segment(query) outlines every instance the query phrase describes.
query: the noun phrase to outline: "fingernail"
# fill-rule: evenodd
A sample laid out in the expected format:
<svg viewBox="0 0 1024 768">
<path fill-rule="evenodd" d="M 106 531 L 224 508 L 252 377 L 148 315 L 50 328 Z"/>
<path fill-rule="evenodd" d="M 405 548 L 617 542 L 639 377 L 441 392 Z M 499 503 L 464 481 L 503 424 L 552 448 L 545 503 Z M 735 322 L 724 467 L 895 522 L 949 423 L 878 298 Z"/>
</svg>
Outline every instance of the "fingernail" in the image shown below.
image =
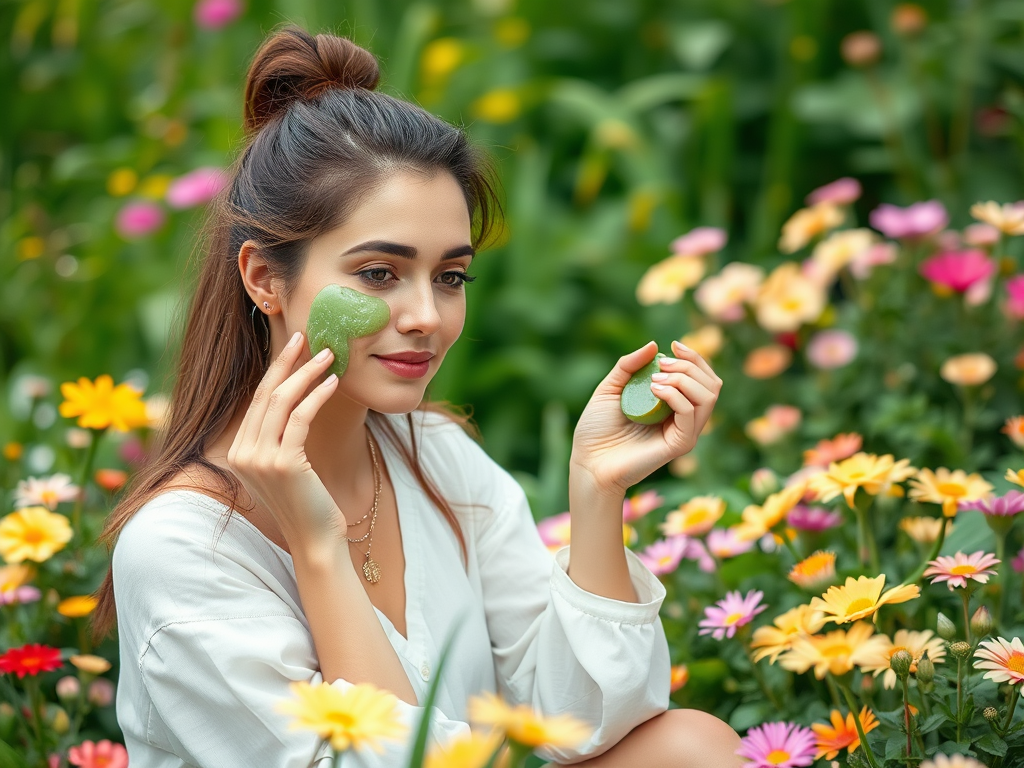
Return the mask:
<svg viewBox="0 0 1024 768">
<path fill-rule="evenodd" d="M 314 361 L 321 362 L 327 359 L 331 352 L 330 348 L 324 348 L 315 356 Z"/>
<path fill-rule="evenodd" d="M 691 351 L 690 348 L 683 344 L 683 343 L 679 341 L 675 341 L 672 343 L 681 349 L 687 351 Z"/>
<path fill-rule="evenodd" d="M 652 389 L 657 390 L 663 390 L 667 388 L 665 385 L 655 384 L 657 383 L 652 383 L 651 385 Z"/>
<path fill-rule="evenodd" d="M 332 373 L 330 376 L 325 379 L 321 386 L 327 387 L 334 383 L 338 379 L 337 375 Z"/>
<path fill-rule="evenodd" d="M 658 358 L 661 364 L 669 365 L 680 362 L 678 359 L 669 357 Z"/>
<path fill-rule="evenodd" d="M 669 374 L 662 372 L 655 372 L 651 377 L 653 381 L 662 381 L 667 380 Z"/>
<path fill-rule="evenodd" d="M 293 335 L 290 340 L 286 346 L 286 348 L 290 348 L 294 346 L 298 342 L 302 335 L 300 331 L 296 331 Z"/>
</svg>

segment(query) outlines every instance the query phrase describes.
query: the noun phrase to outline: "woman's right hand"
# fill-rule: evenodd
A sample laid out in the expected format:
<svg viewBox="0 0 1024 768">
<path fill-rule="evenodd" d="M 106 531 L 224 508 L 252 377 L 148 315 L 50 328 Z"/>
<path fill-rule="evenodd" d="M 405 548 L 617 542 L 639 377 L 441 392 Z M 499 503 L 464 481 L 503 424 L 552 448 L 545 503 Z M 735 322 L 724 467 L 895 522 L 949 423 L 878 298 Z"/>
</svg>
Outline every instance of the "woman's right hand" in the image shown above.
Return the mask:
<svg viewBox="0 0 1024 768">
<path fill-rule="evenodd" d="M 330 398 L 337 386 L 337 377 L 333 375 L 317 386 L 307 396 L 302 396 L 333 361 L 333 353 L 328 349 L 294 370 L 306 346 L 302 332 L 297 332 L 269 368 L 257 389 L 227 455 L 228 466 L 256 503 L 274 517 L 292 552 L 311 545 L 338 541 L 347 529 L 345 518 L 325 486 L 308 461 L 304 447 L 310 424 L 322 405 Z"/>
</svg>

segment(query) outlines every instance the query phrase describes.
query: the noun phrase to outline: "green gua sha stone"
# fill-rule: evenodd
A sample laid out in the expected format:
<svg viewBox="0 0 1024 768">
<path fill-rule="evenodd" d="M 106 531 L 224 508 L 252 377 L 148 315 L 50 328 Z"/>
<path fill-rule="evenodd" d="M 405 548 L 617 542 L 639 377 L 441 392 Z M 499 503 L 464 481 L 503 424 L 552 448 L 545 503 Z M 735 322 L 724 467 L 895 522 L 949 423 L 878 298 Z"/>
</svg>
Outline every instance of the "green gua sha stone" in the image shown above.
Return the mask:
<svg viewBox="0 0 1024 768">
<path fill-rule="evenodd" d="M 652 361 L 632 375 L 624 387 L 620 397 L 620 403 L 623 414 L 633 422 L 648 425 L 661 423 L 673 413 L 672 408 L 665 401 L 658 398 L 651 389 L 652 375 L 660 370 L 659 359 L 667 356 L 659 352 Z"/>
<path fill-rule="evenodd" d="M 369 296 L 353 289 L 330 283 L 322 289 L 313 300 L 307 322 L 307 337 L 313 357 L 325 348 L 330 348 L 335 355 L 329 370 L 341 377 L 347 368 L 349 357 L 349 340 L 378 332 L 387 326 L 390 318 L 390 307 L 383 299 Z"/>
</svg>

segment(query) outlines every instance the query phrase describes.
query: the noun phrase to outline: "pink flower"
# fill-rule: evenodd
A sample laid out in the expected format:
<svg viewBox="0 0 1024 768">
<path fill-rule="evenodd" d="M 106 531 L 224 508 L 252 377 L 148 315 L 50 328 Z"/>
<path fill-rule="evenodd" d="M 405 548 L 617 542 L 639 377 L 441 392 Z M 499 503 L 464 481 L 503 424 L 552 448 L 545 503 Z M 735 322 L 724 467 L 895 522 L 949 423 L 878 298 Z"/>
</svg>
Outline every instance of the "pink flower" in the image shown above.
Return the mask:
<svg viewBox="0 0 1024 768">
<path fill-rule="evenodd" d="M 939 253 L 925 260 L 919 267 L 920 273 L 930 282 L 945 286 L 955 291 L 963 293 L 976 283 L 993 275 L 996 269 L 996 263 L 982 250 L 968 250 Z"/>
<path fill-rule="evenodd" d="M 79 492 L 79 487 L 73 484 L 71 476 L 63 473 L 58 473 L 45 478 L 30 477 L 19 481 L 16 487 L 14 504 L 15 508 L 40 505 L 54 512 L 60 502 L 73 501 L 77 499 Z"/>
<path fill-rule="evenodd" d="M 704 543 L 698 539 L 689 539 L 684 554 L 685 559 L 696 561 L 700 570 L 706 573 L 713 573 L 717 568 L 716 562 L 709 552 Z"/>
<path fill-rule="evenodd" d="M 860 280 L 868 279 L 874 267 L 894 263 L 898 256 L 898 247 L 892 243 L 886 242 L 877 244 L 855 255 L 850 262 L 850 270 L 854 277 Z"/>
<path fill-rule="evenodd" d="M 818 332 L 809 340 L 806 351 L 807 357 L 811 364 L 820 369 L 834 369 L 847 365 L 856 357 L 858 350 L 858 344 L 856 338 L 848 332 L 840 329 L 832 329 Z"/>
<path fill-rule="evenodd" d="M 812 765 L 817 751 L 817 737 L 811 729 L 789 722 L 773 722 L 751 728 L 741 740 L 741 745 L 736 754 L 751 761 L 743 764 L 743 768 L 795 768 Z"/>
<path fill-rule="evenodd" d="M 87 699 L 93 706 L 100 707 L 110 706 L 114 700 L 114 686 L 113 682 L 106 678 L 100 677 L 95 679 L 91 682 L 87 691 Z"/>
<path fill-rule="evenodd" d="M 1007 315 L 1016 319 L 1024 319 L 1024 273 L 1010 278 L 1006 281 L 1007 300 L 1004 308 Z"/>
<path fill-rule="evenodd" d="M 227 174 L 221 168 L 207 167 L 201 167 L 175 179 L 168 188 L 165 198 L 169 206 L 176 209 L 182 209 L 206 204 L 222 191 L 229 181 Z"/>
<path fill-rule="evenodd" d="M 848 205 L 859 199 L 863 190 L 859 181 L 850 177 L 843 177 L 813 190 L 805 199 L 805 203 L 810 206 L 822 203 L 830 203 L 836 205 Z"/>
<path fill-rule="evenodd" d="M 767 605 L 760 605 L 763 592 L 756 590 L 751 590 L 745 597 L 738 591 L 727 592 L 725 597 L 705 609 L 705 618 L 699 622 L 699 635 L 711 634 L 717 641 L 725 637 L 733 638 L 737 629 L 749 623 L 757 614 L 766 609 Z"/>
<path fill-rule="evenodd" d="M 154 203 L 146 201 L 137 201 L 128 203 L 119 210 L 115 222 L 115 229 L 124 239 L 132 239 L 144 236 L 160 228 L 165 220 L 164 211 Z"/>
<path fill-rule="evenodd" d="M 982 512 L 986 515 L 996 517 L 1010 517 L 1024 512 L 1024 491 L 1011 490 L 1002 496 L 992 496 L 977 500 L 960 502 L 958 506 L 960 511 L 974 510 Z"/>
<path fill-rule="evenodd" d="M 242 14 L 244 8 L 240 0 L 199 0 L 194 7 L 193 16 L 197 25 L 206 29 L 218 29 L 224 27 Z"/>
<path fill-rule="evenodd" d="M 655 491 L 649 490 L 625 499 L 623 503 L 623 522 L 632 522 L 645 516 L 656 509 L 664 503 L 664 499 Z"/>
<path fill-rule="evenodd" d="M 1019 553 L 1015 556 L 1011 562 L 1012 567 L 1015 572 L 1019 573 L 1024 572 L 1024 548 L 1022 548 Z"/>
<path fill-rule="evenodd" d="M 0 605 L 11 604 L 25 604 L 35 602 L 41 599 L 41 591 L 36 587 L 29 585 L 24 585 L 5 591 L 0 591 Z"/>
<path fill-rule="evenodd" d="M 934 234 L 942 230 L 948 224 L 948 215 L 942 203 L 936 200 L 914 203 L 905 209 L 889 204 L 883 204 L 870 213 L 870 225 L 888 237 L 896 239 L 915 239 Z"/>
<path fill-rule="evenodd" d="M 128 753 L 124 746 L 105 739 L 95 743 L 88 740 L 84 741 L 79 745 L 70 748 L 68 758 L 70 763 L 81 768 L 128 768 Z"/>
<path fill-rule="evenodd" d="M 710 531 L 706 537 L 706 546 L 708 551 L 719 559 L 727 559 L 750 551 L 754 546 L 754 542 L 739 539 L 736 535 L 735 531 L 731 529 L 715 528 Z"/>
<path fill-rule="evenodd" d="M 554 551 L 570 543 L 570 514 L 569 511 L 543 519 L 537 523 L 537 530 L 544 544 L 549 550 Z"/>
<path fill-rule="evenodd" d="M 843 520 L 843 516 L 841 512 L 817 506 L 799 504 L 787 513 L 787 524 L 793 528 L 816 533 L 839 526 Z"/>
<path fill-rule="evenodd" d="M 659 576 L 673 572 L 678 566 L 688 547 L 688 538 L 684 536 L 676 536 L 655 541 L 642 552 L 638 553 L 638 557 L 654 575 Z"/>
<path fill-rule="evenodd" d="M 674 254 L 686 256 L 701 256 L 720 251 L 725 245 L 727 241 L 727 233 L 723 229 L 715 227 L 697 227 L 686 234 L 673 240 L 670 247 Z"/>
<path fill-rule="evenodd" d="M 971 246 L 982 247 L 994 245 L 999 241 L 1001 234 L 998 228 L 986 223 L 974 223 L 964 228 L 963 235 L 963 239 L 966 244 Z"/>
<path fill-rule="evenodd" d="M 928 568 L 924 571 L 923 576 L 934 576 L 930 583 L 934 584 L 944 581 L 948 582 L 948 586 L 951 591 L 956 587 L 966 588 L 968 579 L 972 579 L 982 584 L 987 583 L 989 576 L 997 574 L 992 568 L 1001 562 L 991 554 L 979 551 L 969 555 L 965 555 L 961 552 L 957 552 L 953 557 L 945 556 L 940 556 L 934 560 L 928 562 Z"/>
</svg>

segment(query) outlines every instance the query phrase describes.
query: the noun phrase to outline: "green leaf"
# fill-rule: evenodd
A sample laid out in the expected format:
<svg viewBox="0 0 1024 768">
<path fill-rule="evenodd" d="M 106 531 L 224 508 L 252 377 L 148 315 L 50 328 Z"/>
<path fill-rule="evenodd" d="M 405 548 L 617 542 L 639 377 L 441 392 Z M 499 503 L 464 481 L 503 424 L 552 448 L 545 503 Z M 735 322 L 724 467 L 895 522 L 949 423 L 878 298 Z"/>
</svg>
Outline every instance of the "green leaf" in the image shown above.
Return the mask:
<svg viewBox="0 0 1024 768">
<path fill-rule="evenodd" d="M 9 768 L 28 768 L 28 764 L 19 752 L 15 750 L 5 741 L 0 738 L 0 764 Z"/>
<path fill-rule="evenodd" d="M 907 739 L 905 734 L 897 734 L 892 736 L 886 741 L 885 748 L 885 757 L 887 760 L 899 757 L 905 755 Z"/>
<path fill-rule="evenodd" d="M 993 733 L 988 733 L 975 742 L 975 746 L 980 749 L 985 751 L 994 756 L 1002 757 L 1006 755 L 1008 748 L 1007 743 L 1001 738 Z"/>
<path fill-rule="evenodd" d="M 945 714 L 940 712 L 941 713 L 933 713 L 922 722 L 919 726 L 919 730 L 922 735 L 929 733 L 935 730 L 948 720 Z"/>
</svg>

